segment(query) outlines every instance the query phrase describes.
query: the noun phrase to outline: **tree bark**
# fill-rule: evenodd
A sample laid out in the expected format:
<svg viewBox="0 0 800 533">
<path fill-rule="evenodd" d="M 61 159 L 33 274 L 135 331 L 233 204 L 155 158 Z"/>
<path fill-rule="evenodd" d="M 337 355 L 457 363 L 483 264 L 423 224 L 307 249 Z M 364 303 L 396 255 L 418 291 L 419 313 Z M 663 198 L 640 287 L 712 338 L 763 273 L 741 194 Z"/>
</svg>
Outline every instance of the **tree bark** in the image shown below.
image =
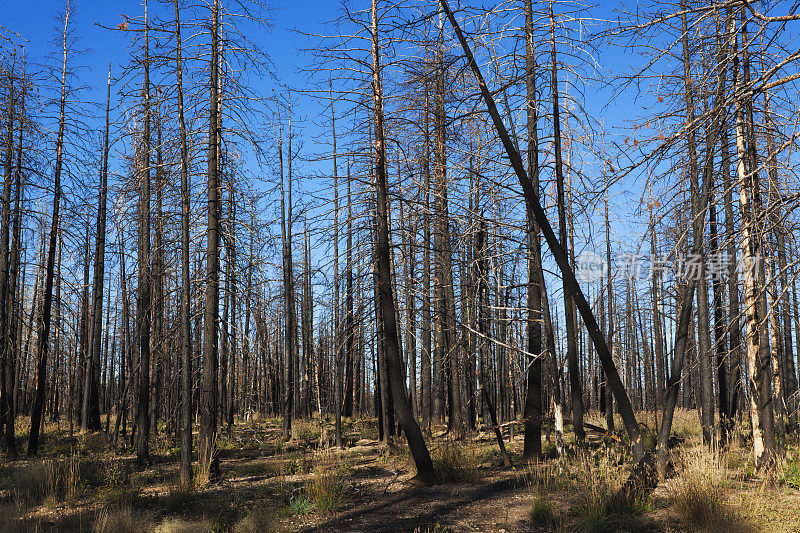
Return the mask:
<svg viewBox="0 0 800 533">
<path fill-rule="evenodd" d="M 541 442 L 542 407 L 542 335 L 541 288 L 538 281 L 538 271 L 541 267 L 539 232 L 535 219 L 531 215 L 533 210 L 527 210 L 528 266 L 527 308 L 527 353 L 528 351 L 526 397 L 523 415 L 525 420 L 525 430 L 522 461 L 540 460 L 542 455 Z M 528 172 L 534 189 L 539 190 L 538 126 L 537 121 L 536 72 L 532 10 L 531 0 L 525 0 L 526 78 L 526 109 L 528 144 L 527 154 Z"/>
<path fill-rule="evenodd" d="M 391 282 L 390 250 L 389 246 L 386 157 L 383 121 L 383 111 L 377 5 L 377 0 L 372 0 L 372 88 L 375 138 L 376 219 L 377 227 L 376 257 L 379 297 L 385 342 L 387 372 L 394 399 L 394 407 L 408 443 L 417 471 L 418 478 L 426 484 L 437 483 L 437 477 L 425 441 L 409 406 L 403 378 L 401 352 L 395 317 L 395 305 Z"/>
<path fill-rule="evenodd" d="M 201 407 L 200 418 L 198 471 L 210 482 L 217 480 L 220 474 L 219 465 L 219 458 L 216 453 L 216 443 L 218 416 L 218 318 L 219 296 L 220 196 L 218 160 L 219 124 L 218 115 L 219 61 L 219 0 L 214 0 L 211 15 L 211 71 L 209 119 L 207 191 L 208 200 L 207 207 L 207 258 L 202 361 L 203 361 Z"/>
<path fill-rule="evenodd" d="M 181 159 L 181 287 L 180 329 L 181 393 L 181 441 L 180 482 L 182 487 L 187 488 L 192 484 L 192 364 L 191 341 L 190 302 L 191 294 L 189 257 L 190 251 L 190 188 L 188 167 L 189 163 L 188 146 L 184 107 L 183 85 L 182 41 L 181 34 L 180 11 L 178 0 L 174 0 L 176 37 L 176 67 Z"/>
<path fill-rule="evenodd" d="M 67 54 L 67 31 L 70 15 L 70 7 L 67 3 L 64 20 L 64 26 L 62 36 L 62 63 L 61 90 L 59 114 L 59 125 L 56 149 L 56 157 L 53 186 L 54 190 L 53 204 L 47 257 L 42 311 L 37 320 L 38 337 L 37 342 L 37 375 L 36 393 L 32 413 L 27 453 L 29 457 L 38 455 L 39 436 L 46 391 L 47 355 L 51 322 L 53 284 L 55 269 L 55 259 L 59 226 L 61 187 L 61 178 L 65 124 L 66 86 Z"/>
</svg>

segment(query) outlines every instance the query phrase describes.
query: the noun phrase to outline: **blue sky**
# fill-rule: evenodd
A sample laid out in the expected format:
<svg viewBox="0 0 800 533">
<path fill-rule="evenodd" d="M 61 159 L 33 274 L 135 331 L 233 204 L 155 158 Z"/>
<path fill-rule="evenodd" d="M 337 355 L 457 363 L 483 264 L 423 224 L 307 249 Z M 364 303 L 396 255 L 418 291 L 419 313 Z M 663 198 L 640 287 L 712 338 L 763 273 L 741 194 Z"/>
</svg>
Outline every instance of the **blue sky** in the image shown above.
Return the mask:
<svg viewBox="0 0 800 533">
<path fill-rule="evenodd" d="M 123 20 L 120 13 L 132 17 L 143 14 L 142 0 L 73 0 L 72 4 L 75 11 L 76 31 L 81 40 L 82 47 L 90 51 L 83 63 L 91 69 L 87 74 L 87 82 L 96 88 L 104 86 L 106 73 L 105 69 L 110 59 L 115 65 L 127 61 L 127 50 L 128 36 L 98 27 L 94 22 L 106 26 L 115 26 Z M 298 48 L 303 47 L 304 39 L 291 30 L 296 27 L 301 27 L 306 31 L 321 30 L 320 24 L 335 17 L 340 3 L 315 0 L 274 0 L 269 3 L 275 8 L 274 29 L 271 33 L 265 33 L 259 42 L 269 53 L 275 64 L 277 77 L 292 85 L 303 78 L 297 74 L 298 62 Z M 18 33 L 27 41 L 26 46 L 32 58 L 42 58 L 51 48 L 50 41 L 54 34 L 57 14 L 63 13 L 65 0 L 2 0 L 2 26 Z M 151 0 L 151 11 L 159 3 Z"/>
<path fill-rule="evenodd" d="M 143 15 L 143 0 L 73 0 L 73 18 L 75 35 L 79 38 L 79 48 L 86 49 L 88 53 L 78 60 L 86 69 L 81 72 L 81 81 L 92 89 L 85 97 L 99 104 L 105 97 L 106 67 L 110 60 L 116 72 L 129 61 L 130 35 L 105 29 L 99 26 L 114 27 L 124 20 L 123 15 L 133 18 Z M 300 0 L 275 0 L 268 3 L 274 8 L 273 30 L 252 35 L 256 43 L 270 55 L 278 82 L 299 89 L 306 85 L 306 76 L 299 69 L 310 64 L 311 58 L 300 51 L 309 45 L 308 39 L 292 30 L 297 28 L 309 33 L 326 33 L 323 23 L 338 17 L 341 12 L 340 1 Z M 53 43 L 57 18 L 64 10 L 65 0 L 0 0 L 4 3 L 2 24 L 25 39 L 28 53 L 35 61 L 39 61 L 59 45 Z M 303 120 L 303 149 L 306 156 L 327 149 L 316 144 L 315 140 L 320 133 L 313 123 L 319 114 L 329 112 L 320 105 L 305 98 L 295 110 L 296 119 Z M 610 109 L 602 109 L 608 100 L 602 91 L 591 91 L 586 94 L 586 108 L 613 118 L 614 124 L 606 124 L 611 129 L 618 127 L 627 113 L 621 113 L 616 104 Z M 603 68 L 612 71 L 618 66 L 629 65 L 632 59 L 629 54 L 616 47 L 605 47 L 599 59 Z M 636 204 L 637 193 L 618 195 L 627 187 L 620 187 L 612 200 L 612 218 L 620 222 L 625 219 L 630 222 L 629 209 L 622 206 L 628 202 Z M 277 82 L 265 77 L 250 80 L 261 94 L 269 94 Z M 150 0 L 150 10 L 172 19 L 171 1 L 166 5 L 155 0 Z M 297 173 L 326 172 L 327 163 L 301 165 Z M 610 6 L 606 4 L 592 13 L 611 16 Z M 258 172 L 260 179 L 271 180 L 269 174 Z M 631 104 L 627 102 L 621 104 L 625 111 L 630 111 Z M 368 7 L 368 2 L 364 0 L 355 5 Z M 262 183 L 255 186 L 270 187 L 270 183 Z"/>
</svg>

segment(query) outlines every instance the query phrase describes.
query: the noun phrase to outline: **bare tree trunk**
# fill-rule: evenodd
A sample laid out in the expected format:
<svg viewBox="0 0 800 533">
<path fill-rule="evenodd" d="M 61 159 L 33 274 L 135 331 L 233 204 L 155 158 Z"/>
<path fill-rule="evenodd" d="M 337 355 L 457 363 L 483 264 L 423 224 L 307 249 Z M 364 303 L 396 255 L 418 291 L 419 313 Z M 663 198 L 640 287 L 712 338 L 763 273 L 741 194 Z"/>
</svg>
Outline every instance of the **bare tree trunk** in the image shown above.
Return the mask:
<svg viewBox="0 0 800 533">
<path fill-rule="evenodd" d="M 339 200 L 337 152 L 335 121 L 335 110 L 331 84 L 329 90 L 331 109 L 331 123 L 333 162 L 334 190 L 334 223 L 333 228 L 334 236 L 334 316 L 333 354 L 334 386 L 335 443 L 337 447 L 342 447 L 342 411 L 341 407 L 342 395 L 342 374 L 341 370 L 342 358 L 342 351 L 341 340 L 343 336 L 340 318 L 339 241 Z M 349 159 L 348 161 L 348 208 L 350 199 Z M 349 263 L 350 257 L 350 237 L 348 232 L 348 273 L 350 267 Z M 344 335 L 348 337 L 351 331 L 347 330 Z M 352 287 L 348 284 L 348 292 Z M 351 317 L 347 316 L 346 321 Z M 348 282 L 350 278 L 348 274 Z"/>
<path fill-rule="evenodd" d="M 585 435 L 583 425 L 583 398 L 578 365 L 578 358 L 576 342 L 576 331 L 574 303 L 567 286 L 568 282 L 565 278 L 564 283 L 564 307 L 567 344 L 567 358 L 571 396 L 570 398 L 573 427 L 578 444 L 582 446 L 585 440 Z M 555 39 L 555 23 L 551 3 L 550 10 L 550 51 L 552 86 L 552 102 L 554 134 L 555 168 L 556 177 L 559 230 L 559 241 L 568 247 L 567 216 L 565 211 L 564 190 L 564 181 L 562 161 L 560 116 Z"/>
<path fill-rule="evenodd" d="M 229 429 L 234 423 L 237 401 L 237 368 L 238 334 L 239 328 L 237 321 L 237 310 L 239 302 L 237 292 L 237 275 L 238 271 L 237 260 L 238 244 L 237 240 L 236 223 L 237 203 L 233 183 L 234 179 L 232 171 L 228 184 L 229 202 L 229 230 L 227 255 L 232 266 L 229 286 L 231 307 L 229 331 L 230 347 L 228 371 L 228 401 L 225 414 Z"/>
<path fill-rule="evenodd" d="M 416 326 L 416 311 L 415 296 L 416 292 L 414 287 L 416 260 L 414 239 L 415 229 L 410 212 L 407 220 L 403 213 L 403 204 L 401 199 L 400 208 L 401 228 L 403 232 L 404 266 L 406 313 L 406 357 L 409 374 L 409 395 L 410 405 L 414 418 L 418 420 L 417 389 L 417 382 L 416 339 L 417 335 Z"/>
<path fill-rule="evenodd" d="M 541 442 L 542 407 L 542 314 L 541 287 L 538 280 L 538 270 L 542 268 L 541 263 L 538 226 L 529 208 L 527 221 L 528 255 L 527 319 L 527 350 L 529 355 L 527 363 L 527 390 L 523 415 L 525 420 L 525 432 L 523 448 L 523 461 L 540 460 L 542 455 Z M 528 172 L 534 189 L 539 190 L 538 126 L 537 121 L 536 72 L 532 11 L 531 0 L 525 0 L 526 76 L 526 90 L 528 147 L 527 152 Z"/>
<path fill-rule="evenodd" d="M 614 328 L 614 297 L 612 277 L 612 270 L 610 267 L 611 256 L 610 233 L 610 227 L 608 203 L 608 190 L 609 186 L 604 166 L 604 201 L 605 223 L 606 259 L 607 266 L 606 271 L 607 309 L 608 321 L 606 337 L 608 344 L 609 351 L 613 356 Z M 606 425 L 608 432 L 614 432 L 614 407 L 613 398 L 607 374 L 603 370 L 604 380 L 604 387 L 606 410 L 605 415 Z"/>
<path fill-rule="evenodd" d="M 475 236 L 475 251 L 477 267 L 477 322 L 480 335 L 479 340 L 479 349 L 481 353 L 481 359 L 484 363 L 489 357 L 490 321 L 491 315 L 489 308 L 489 293 L 488 280 L 489 276 L 487 236 L 485 220 L 481 219 L 479 228 Z M 505 466 L 511 466 L 511 460 L 506 450 L 501 429 L 498 423 L 497 414 L 494 403 L 488 391 L 487 384 L 486 365 L 482 363 L 480 367 L 480 388 L 495 436 Z"/>
<path fill-rule="evenodd" d="M 728 262 L 727 268 L 728 296 L 729 364 L 731 373 L 730 380 L 730 391 L 725 422 L 729 427 L 733 427 L 736 418 L 742 416 L 739 410 L 740 394 L 742 388 L 741 375 L 741 342 L 738 270 L 736 258 L 736 233 L 733 205 L 733 188 L 730 170 L 730 160 L 728 130 L 729 125 L 726 121 L 722 126 L 722 159 L 721 163 L 724 194 L 723 198 L 725 215 L 725 237 Z"/>
<path fill-rule="evenodd" d="M 219 458 L 216 453 L 216 443 L 218 416 L 218 317 L 219 295 L 220 196 L 218 160 L 219 124 L 218 90 L 219 86 L 219 47 L 218 42 L 219 0 L 214 0 L 211 15 L 211 73 L 209 119 L 207 191 L 208 196 L 207 215 L 208 232 L 207 249 L 207 264 L 204 316 L 203 349 L 203 364 L 198 469 L 202 476 L 207 476 L 207 481 L 213 481 L 219 478 Z"/>
<path fill-rule="evenodd" d="M 22 175 L 22 150 L 23 128 L 20 126 L 17 154 L 17 165 L 15 177 L 15 202 L 12 239 L 10 247 L 10 254 L 8 282 L 8 287 L 5 300 L 6 308 L 6 323 L 8 328 L 5 339 L 5 391 L 6 399 L 5 444 L 7 458 L 12 459 L 17 456 L 15 431 L 16 403 L 15 392 L 18 379 L 17 365 L 21 337 L 20 333 L 22 324 L 20 317 L 22 310 L 21 302 L 24 291 L 24 273 L 23 277 L 23 289 L 18 291 L 21 253 L 21 211 L 23 190 Z M 20 116 L 25 117 L 25 100 L 27 85 L 23 85 Z"/>
<path fill-rule="evenodd" d="M 190 282 L 189 248 L 190 244 L 190 191 L 188 167 L 188 145 L 184 111 L 182 45 L 179 0 L 174 0 L 176 36 L 176 64 L 178 104 L 181 151 L 181 295 L 180 321 L 181 399 L 181 444 L 180 477 L 181 486 L 187 488 L 192 485 L 192 367 L 190 308 L 191 289 Z"/>
<path fill-rule="evenodd" d="M 13 357 L 13 348 L 9 340 L 13 338 L 10 309 L 14 309 L 9 304 L 13 299 L 13 290 L 9 283 L 10 274 L 9 270 L 11 266 L 9 262 L 11 222 L 11 200 L 14 135 L 14 114 L 15 110 L 14 87 L 15 75 L 13 65 L 9 74 L 8 121 L 5 147 L 4 182 L 2 197 L 0 232 L 2 236 L 0 240 L 0 387 L 0 431 L 5 430 L 6 434 L 3 445 L 9 458 L 17 457 L 13 436 L 14 421 L 13 402 L 10 397 L 13 389 L 13 380 L 9 380 L 7 376 L 13 376 L 13 364 L 9 364 Z M 22 130 L 22 121 L 24 117 L 20 118 L 20 138 Z"/>
<path fill-rule="evenodd" d="M 683 363 L 686 355 L 692 311 L 692 301 L 695 289 L 695 277 L 689 276 L 680 301 L 673 348 L 674 355 L 669 382 L 668 381 L 663 415 L 658 438 L 658 457 L 659 475 L 664 476 L 668 451 L 667 447 L 680 385 Z M 724 41 L 717 52 L 717 85 L 714 103 L 711 131 L 711 139 L 708 144 L 711 147 L 715 146 L 720 130 L 721 117 L 723 113 L 721 104 L 723 100 L 726 81 L 726 71 L 724 67 L 728 62 L 728 42 Z M 713 149 L 709 149 L 705 155 L 702 184 L 698 198 L 699 204 L 692 212 L 703 213 L 709 201 L 712 180 Z M 693 240 L 690 257 L 698 257 L 703 247 L 704 216 L 693 217 L 692 226 Z M 731 35 L 732 17 L 728 16 L 726 20 L 726 35 Z"/>
<path fill-rule="evenodd" d="M 350 163 L 348 159 L 347 178 L 347 239 L 346 262 L 347 273 L 346 278 L 346 288 L 345 305 L 346 309 L 345 326 L 345 359 L 355 360 L 355 347 L 354 302 L 354 277 L 353 254 L 353 235 L 352 192 L 351 188 L 352 180 L 350 172 Z M 341 376 L 344 362 L 340 361 L 339 366 L 339 398 L 337 405 L 339 416 L 341 416 L 342 391 Z"/>
<path fill-rule="evenodd" d="M 149 413 L 150 395 L 151 316 L 150 227 L 150 89 L 149 60 L 149 22 L 147 12 L 148 4 L 145 0 L 145 32 L 144 85 L 143 89 L 144 103 L 144 129 L 141 153 L 141 160 L 139 212 L 137 329 L 139 338 L 139 384 L 137 414 L 137 464 L 141 469 L 151 463 L 149 451 L 150 421 Z"/>
<path fill-rule="evenodd" d="M 761 303 L 764 273 L 764 267 L 760 239 L 755 233 L 755 224 L 759 184 L 757 168 L 747 152 L 747 131 L 751 126 L 746 125 L 746 103 L 744 92 L 749 82 L 747 63 L 747 38 L 746 27 L 742 25 L 742 60 L 744 64 L 744 75 L 737 78 L 736 126 L 737 170 L 741 216 L 741 239 L 742 267 L 745 302 L 745 318 L 747 329 L 747 364 L 754 459 L 759 469 L 772 461 L 774 453 L 774 442 L 771 394 L 771 372 L 769 342 L 761 322 L 766 319 L 764 307 Z M 742 9 L 742 20 L 744 23 L 744 13 Z M 736 59 L 738 64 L 739 57 L 738 53 Z"/>
<path fill-rule="evenodd" d="M 431 358 L 432 342 L 431 289 L 431 240 L 430 227 L 431 223 L 430 212 L 430 158 L 428 88 L 426 80 L 425 85 L 424 134 L 424 142 L 422 162 L 424 204 L 423 227 L 423 266 L 421 324 L 421 364 L 420 371 L 422 424 L 429 432 L 433 416 L 433 395 L 431 378 L 432 364 Z"/>
<path fill-rule="evenodd" d="M 714 326 L 714 333 L 717 374 L 718 408 L 720 419 L 720 443 L 724 444 L 728 442 L 730 427 L 728 397 L 728 384 L 726 364 L 726 334 L 724 300 L 724 287 L 721 272 L 713 272 L 712 284 L 713 292 Z M 720 257 L 720 248 L 718 243 L 717 230 L 716 206 L 714 201 L 710 201 L 709 206 L 710 232 L 710 250 L 713 257 Z"/>
<path fill-rule="evenodd" d="M 99 398 L 99 386 L 100 356 L 102 336 L 102 307 L 105 267 L 105 242 L 106 220 L 107 184 L 109 146 L 110 102 L 111 70 L 109 65 L 107 89 L 107 101 L 101 179 L 99 190 L 99 202 L 95 246 L 95 259 L 91 308 L 90 341 L 89 346 L 90 354 L 87 366 L 87 384 L 84 394 L 83 420 L 86 428 L 91 431 L 97 431 L 101 430 Z"/>
<path fill-rule="evenodd" d="M 437 477 L 425 441 L 409 406 L 403 378 L 401 352 L 395 317 L 395 304 L 391 284 L 391 273 L 388 222 L 388 193 L 383 116 L 380 57 L 380 49 L 377 24 L 377 0 L 372 0 L 372 81 L 375 145 L 376 204 L 377 225 L 376 260 L 381 318 L 384 330 L 387 372 L 394 399 L 394 408 L 406 437 L 417 471 L 418 478 L 426 484 L 437 483 Z"/>
<path fill-rule="evenodd" d="M 284 347 L 285 357 L 284 373 L 283 426 L 283 439 L 288 441 L 291 437 L 291 427 L 294 393 L 293 359 L 295 354 L 295 311 L 292 268 L 292 203 L 291 199 L 292 185 L 291 162 L 292 155 L 291 146 L 292 140 L 290 127 L 289 136 L 288 171 L 288 185 L 285 190 L 283 169 L 282 138 L 279 138 L 279 151 L 281 182 L 281 199 L 283 250 L 283 281 L 285 325 Z M 287 197 L 285 202 L 283 196 Z"/>
<path fill-rule="evenodd" d="M 788 425 L 793 426 L 796 422 L 796 399 L 797 385 L 794 363 L 789 305 L 789 292 L 785 245 L 786 229 L 780 204 L 779 180 L 773 134 L 774 126 L 770 109 L 770 94 L 765 92 L 764 110 L 766 130 L 766 139 L 770 200 L 772 206 L 770 220 L 775 240 L 778 273 L 776 277 L 780 279 L 781 293 L 774 298 L 771 314 L 778 314 L 774 318 L 776 325 L 781 322 L 783 338 L 779 338 L 779 333 L 775 327 L 773 333 L 775 338 L 773 346 L 778 348 L 779 359 L 775 362 L 781 368 L 778 378 L 783 385 L 781 395 L 775 394 L 781 414 L 781 437 L 784 437 L 783 413 L 788 414 Z M 776 283 L 774 291 L 778 291 Z"/>
<path fill-rule="evenodd" d="M 535 219 L 541 229 L 565 281 L 565 286 L 575 301 L 603 366 L 609 377 L 609 383 L 617 400 L 622 418 L 632 443 L 634 459 L 641 465 L 647 466 L 647 460 L 642 443 L 640 430 L 629 399 L 612 359 L 603 335 L 598 326 L 593 313 L 576 279 L 565 250 L 557 238 L 541 205 L 538 195 L 525 171 L 522 160 L 507 131 L 469 46 L 446 0 L 439 0 L 465 53 L 469 65 L 477 81 L 488 110 L 523 190 L 527 207 L 533 210 Z M 649 485 L 650 479 L 649 473 L 638 470 L 635 478 L 646 477 Z"/>
<path fill-rule="evenodd" d="M 62 35 L 62 48 L 63 52 L 59 120 L 59 126 L 56 149 L 56 157 L 53 186 L 54 190 L 53 205 L 46 268 L 42 311 L 37 320 L 38 331 L 37 348 L 37 377 L 36 394 L 31 419 L 31 425 L 27 453 L 29 457 L 38 455 L 39 436 L 45 397 L 47 360 L 52 306 L 52 298 L 55 267 L 55 259 L 59 226 L 61 187 L 61 178 L 65 124 L 66 86 L 67 54 L 67 31 L 70 15 L 70 6 L 67 2 L 64 20 L 64 27 Z"/>
</svg>

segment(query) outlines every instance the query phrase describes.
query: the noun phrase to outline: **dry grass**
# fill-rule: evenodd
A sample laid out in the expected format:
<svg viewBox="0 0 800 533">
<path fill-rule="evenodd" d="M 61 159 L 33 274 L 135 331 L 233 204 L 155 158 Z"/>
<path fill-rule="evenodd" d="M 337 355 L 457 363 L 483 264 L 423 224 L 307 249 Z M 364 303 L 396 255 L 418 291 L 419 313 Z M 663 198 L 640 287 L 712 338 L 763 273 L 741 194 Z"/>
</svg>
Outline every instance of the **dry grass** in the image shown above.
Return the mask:
<svg viewBox="0 0 800 533">
<path fill-rule="evenodd" d="M 645 531 L 648 527 L 640 517 L 648 508 L 649 502 L 645 500 L 632 501 L 619 492 L 624 482 L 624 472 L 610 461 L 608 457 L 601 456 L 595 457 L 583 456 L 573 473 L 574 491 L 577 496 L 577 504 L 573 510 L 579 519 L 579 530 L 595 533 L 624 530 L 633 531 Z"/>
<path fill-rule="evenodd" d="M 213 533 L 214 529 L 211 525 L 204 521 L 188 520 L 173 518 L 162 521 L 155 529 L 153 533 Z"/>
<path fill-rule="evenodd" d="M 482 478 L 479 468 L 479 455 L 473 442 L 465 441 L 445 440 L 433 449 L 432 458 L 434 466 L 440 481 L 446 483 L 458 483 L 462 482 L 473 483 L 479 482 Z"/>
<path fill-rule="evenodd" d="M 403 438 L 387 446 L 364 442 L 348 451 L 318 450 L 315 445 L 323 428 L 319 420 L 294 422 L 293 441 L 285 445 L 280 438 L 281 420 L 255 416 L 219 438 L 224 484 L 210 487 L 196 486 L 193 492 L 175 489 L 177 465 L 163 461 L 141 472 L 134 472 L 131 451 L 112 451 L 104 435 L 70 435 L 48 425 L 41 459 L 0 464 L 0 531 L 67 530 L 131 533 L 140 532 L 229 531 L 241 533 L 310 527 L 334 520 L 329 514 L 362 510 L 367 495 L 379 504 L 385 503 L 385 487 L 414 469 Z M 526 465 L 517 471 L 499 467 L 498 450 L 492 440 L 446 440 L 441 436 L 428 441 L 436 469 L 443 483 L 477 483 L 523 476 L 528 488 L 485 503 L 478 500 L 444 518 L 423 516 L 406 523 L 406 530 L 449 531 L 450 527 L 519 529 L 523 526 L 538 531 L 648 531 L 659 530 L 800 532 L 798 485 L 800 466 L 796 442 L 789 440 L 787 457 L 768 484 L 752 468 L 752 448 L 735 442 L 720 456 L 703 449 L 696 411 L 677 411 L 674 431 L 685 438 L 684 446 L 671 451 L 679 475 L 660 487 L 651 501 L 629 502 L 619 499 L 618 490 L 629 473 L 630 453 L 617 438 L 593 439 L 593 451 L 568 455 L 558 460 Z M 346 439 L 351 443 L 375 429 L 375 420 L 345 420 Z M 442 492 L 429 500 L 444 503 L 480 487 L 446 485 L 431 490 Z M 378 510 L 364 518 L 372 526 L 394 518 L 394 510 Z M 513 458 L 521 452 L 522 438 L 506 443 Z M 171 442 L 165 436 L 153 448 L 170 451 Z M 586 417 L 604 428 L 604 418 L 595 412 Z M 641 417 L 649 422 L 650 414 Z"/>
<path fill-rule="evenodd" d="M 703 447 L 683 452 L 683 470 L 680 476 L 675 482 L 670 495 L 671 504 L 683 526 L 689 531 L 718 532 L 754 532 L 758 530 L 757 525 L 750 516 L 728 502 L 725 492 L 725 486 L 729 484 L 730 474 L 724 459 L 718 454 Z"/>
<path fill-rule="evenodd" d="M 265 533 L 275 530 L 276 522 L 276 514 L 262 505 L 257 505 L 249 510 L 245 517 L 236 523 L 231 530 L 234 533 Z"/>
<path fill-rule="evenodd" d="M 680 437 L 685 438 L 685 446 L 698 446 L 702 445 L 702 429 L 700 425 L 696 411 L 684 409 L 675 409 L 672 427 L 672 432 Z"/>
<path fill-rule="evenodd" d="M 321 434 L 321 430 L 318 422 L 301 420 L 297 420 L 292 422 L 292 439 L 296 440 L 305 445 L 307 445 L 319 439 Z"/>
<path fill-rule="evenodd" d="M 145 519 L 140 515 L 135 515 L 129 507 L 120 508 L 114 507 L 108 507 L 101 510 L 98 514 L 92 526 L 92 533 L 147 533 L 153 528 L 149 521 Z"/>
<path fill-rule="evenodd" d="M 210 446 L 212 450 L 214 450 L 212 457 L 206 462 L 197 460 L 197 467 L 195 473 L 195 485 L 199 487 L 204 487 L 210 484 L 212 480 L 211 467 L 214 458 L 219 452 L 217 445 L 217 441 L 218 437 L 215 433 L 212 437 Z"/>
<path fill-rule="evenodd" d="M 317 511 L 322 514 L 327 514 L 337 511 L 342 504 L 344 497 L 345 469 L 336 456 L 328 449 L 317 454 L 314 463 L 312 476 L 307 479 L 304 485 L 305 492 L 309 502 L 313 504 Z"/>
<path fill-rule="evenodd" d="M 54 507 L 60 500 L 73 504 L 83 495 L 84 487 L 94 470 L 93 465 L 88 464 L 76 453 L 64 459 L 48 459 L 16 469 L 11 474 L 11 491 L 15 501 L 19 504 L 25 506 L 33 506 L 44 504 L 48 507 Z"/>
</svg>

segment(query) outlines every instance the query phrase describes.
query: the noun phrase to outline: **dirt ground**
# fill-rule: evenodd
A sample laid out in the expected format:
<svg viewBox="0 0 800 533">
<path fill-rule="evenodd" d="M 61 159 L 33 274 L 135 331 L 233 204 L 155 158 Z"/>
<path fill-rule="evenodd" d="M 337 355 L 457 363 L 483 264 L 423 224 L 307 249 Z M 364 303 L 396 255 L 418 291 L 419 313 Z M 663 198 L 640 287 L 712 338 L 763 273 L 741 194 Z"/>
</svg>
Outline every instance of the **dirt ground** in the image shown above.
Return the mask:
<svg viewBox="0 0 800 533">
<path fill-rule="evenodd" d="M 768 477 L 754 471 L 745 448 L 714 454 L 702 451 L 689 423 L 683 429 L 683 443 L 674 450 L 675 476 L 661 483 L 649 499 L 634 510 L 618 510 L 606 500 L 627 475 L 626 453 L 617 436 L 591 435 L 589 451 L 533 465 L 521 465 L 522 436 L 519 430 L 514 438 L 506 431 L 506 443 L 515 467 L 504 467 L 492 434 L 486 431 L 458 441 L 449 440 L 436 427 L 429 443 L 442 483 L 432 487 L 421 486 L 414 477 L 414 468 L 403 441 L 387 446 L 376 441 L 374 420 L 346 421 L 346 445 L 341 448 L 324 446 L 330 429 L 316 421 L 297 421 L 291 442 L 281 443 L 279 419 L 251 420 L 223 430 L 218 442 L 222 477 L 220 481 L 187 491 L 178 488 L 178 441 L 162 432 L 154 438 L 153 466 L 136 472 L 131 448 L 112 445 L 104 434 L 71 436 L 48 425 L 42 458 L 0 462 L 0 531 L 238 531 L 421 531 L 682 531 L 687 530 L 800 531 L 800 493 L 794 484 L 792 460 L 799 462 L 797 445 L 789 445 L 787 465 Z M 710 525 L 701 525 L 676 495 L 684 494 L 699 470 L 714 486 L 728 514 Z M 545 442 L 545 450 L 552 455 L 552 444 Z"/>
</svg>

